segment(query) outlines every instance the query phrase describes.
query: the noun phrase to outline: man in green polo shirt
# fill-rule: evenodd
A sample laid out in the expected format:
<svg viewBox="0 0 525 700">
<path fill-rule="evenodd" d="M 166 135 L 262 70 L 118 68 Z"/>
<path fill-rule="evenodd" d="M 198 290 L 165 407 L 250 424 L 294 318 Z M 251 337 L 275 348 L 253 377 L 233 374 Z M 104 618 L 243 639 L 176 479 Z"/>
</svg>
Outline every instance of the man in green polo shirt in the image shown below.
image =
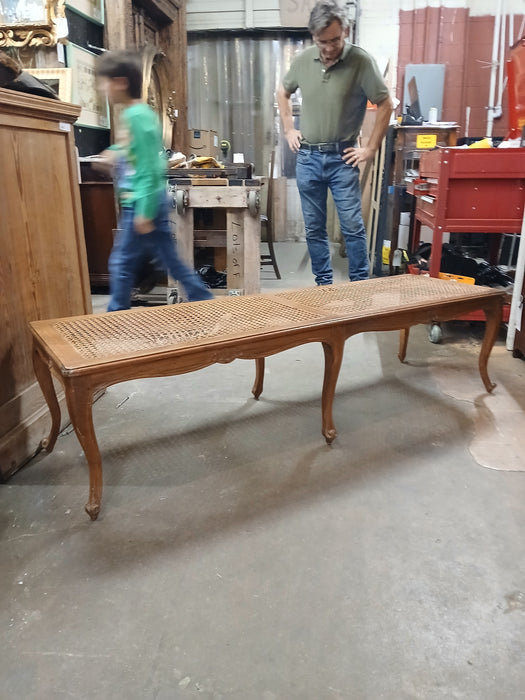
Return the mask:
<svg viewBox="0 0 525 700">
<path fill-rule="evenodd" d="M 320 285 L 332 284 L 333 274 L 326 225 L 327 191 L 331 189 L 347 251 L 350 280 L 367 279 L 369 268 L 366 234 L 362 217 L 358 165 L 373 158 L 387 129 L 393 107 L 388 90 L 373 58 L 362 49 L 345 41 L 349 33 L 346 11 L 332 0 L 320 0 L 312 9 L 308 27 L 315 45 L 307 48 L 295 58 L 279 89 L 277 98 L 285 135 L 290 149 L 297 154 L 296 174 L 306 232 L 306 239 L 316 283 Z M 367 101 L 377 105 L 376 119 L 370 139 L 365 147 L 358 147 L 357 141 L 366 111 Z M 302 95 L 300 130 L 295 128 L 290 97 L 299 87 Z"/>
</svg>

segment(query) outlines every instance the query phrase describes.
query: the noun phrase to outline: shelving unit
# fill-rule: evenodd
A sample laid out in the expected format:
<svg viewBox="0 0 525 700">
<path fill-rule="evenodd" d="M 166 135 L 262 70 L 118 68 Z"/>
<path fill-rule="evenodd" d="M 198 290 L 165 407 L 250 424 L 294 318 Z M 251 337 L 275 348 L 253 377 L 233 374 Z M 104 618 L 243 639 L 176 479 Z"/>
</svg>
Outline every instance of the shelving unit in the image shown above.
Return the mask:
<svg viewBox="0 0 525 700">
<path fill-rule="evenodd" d="M 454 124 L 424 124 L 412 126 L 396 124 L 389 127 L 381 148 L 381 158 L 376 158 L 374 165 L 376 173 L 373 185 L 371 203 L 371 212 L 368 223 L 368 231 L 375 254 L 373 269 L 377 276 L 382 274 L 382 254 L 383 240 L 391 240 L 390 249 L 389 272 L 394 273 L 393 255 L 398 246 L 398 235 L 401 211 L 409 211 L 413 214 L 409 204 L 404 203 L 408 187 L 419 167 L 420 157 L 435 147 L 451 147 L 456 145 L 458 125 Z"/>
</svg>

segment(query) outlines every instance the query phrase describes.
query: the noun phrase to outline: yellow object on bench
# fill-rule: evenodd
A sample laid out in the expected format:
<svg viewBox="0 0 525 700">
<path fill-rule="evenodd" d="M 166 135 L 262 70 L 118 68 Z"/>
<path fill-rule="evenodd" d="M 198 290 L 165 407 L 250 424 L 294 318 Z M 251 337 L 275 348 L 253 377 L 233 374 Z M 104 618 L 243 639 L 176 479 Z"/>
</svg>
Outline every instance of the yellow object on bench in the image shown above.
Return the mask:
<svg viewBox="0 0 525 700">
<path fill-rule="evenodd" d="M 169 376 L 194 371 L 216 363 L 226 363 L 238 358 L 256 360 L 256 376 L 252 392 L 257 399 L 263 390 L 264 357 L 313 341 L 323 343 L 325 368 L 321 402 L 323 435 L 329 444 L 337 436 L 332 415 L 332 405 L 346 338 L 365 331 L 401 330 L 399 358 L 404 361 L 410 325 L 435 321 L 445 321 L 481 308 L 486 314 L 485 333 L 479 359 L 480 374 L 488 392 L 494 388 L 487 374 L 487 361 L 499 329 L 504 291 L 414 275 L 401 275 L 390 277 L 262 295 L 223 297 L 213 300 L 32 322 L 34 368 L 51 413 L 52 425 L 48 438 L 42 442 L 42 449 L 52 451 L 60 429 L 60 410 L 51 375 L 55 373 L 64 386 L 70 418 L 89 465 L 90 492 L 86 510 L 93 520 L 99 515 L 102 490 L 102 463 L 93 425 L 92 406 L 94 395 L 103 388 L 122 381 L 159 376 Z"/>
</svg>

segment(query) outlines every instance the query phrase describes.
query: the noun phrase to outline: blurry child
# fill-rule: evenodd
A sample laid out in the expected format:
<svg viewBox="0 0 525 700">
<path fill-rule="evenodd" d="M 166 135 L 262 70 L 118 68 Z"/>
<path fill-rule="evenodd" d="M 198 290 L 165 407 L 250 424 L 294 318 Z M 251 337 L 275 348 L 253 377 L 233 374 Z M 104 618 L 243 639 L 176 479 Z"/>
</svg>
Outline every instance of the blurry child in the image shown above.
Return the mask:
<svg viewBox="0 0 525 700">
<path fill-rule="evenodd" d="M 176 280 L 182 284 L 189 302 L 213 298 L 212 294 L 195 272 L 179 259 L 171 233 L 165 173 L 166 164 L 162 155 L 163 147 L 159 122 L 155 112 L 141 100 L 142 88 L 142 65 L 139 55 L 133 52 L 122 50 L 102 54 L 97 60 L 96 69 L 98 88 L 108 99 L 111 105 L 122 105 L 117 142 L 102 154 L 113 166 L 121 211 L 117 234 L 109 260 L 111 298 L 108 307 L 108 311 L 130 308 L 131 294 L 138 268 L 146 253 L 160 262 Z"/>
</svg>

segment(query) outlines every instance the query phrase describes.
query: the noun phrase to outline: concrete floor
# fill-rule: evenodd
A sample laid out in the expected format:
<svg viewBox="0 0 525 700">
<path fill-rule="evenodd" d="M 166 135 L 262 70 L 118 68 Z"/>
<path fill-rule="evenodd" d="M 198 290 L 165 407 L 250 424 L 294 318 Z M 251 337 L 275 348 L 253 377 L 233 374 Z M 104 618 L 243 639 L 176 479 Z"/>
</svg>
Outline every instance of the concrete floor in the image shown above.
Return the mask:
<svg viewBox="0 0 525 700">
<path fill-rule="evenodd" d="M 517 700 L 525 697 L 525 490 L 523 426 L 525 363 L 506 352 L 503 330 L 489 363 L 490 375 L 499 384 L 492 396 L 485 393 L 476 368 L 482 327 L 459 322 L 445 325 L 443 345 L 430 344 L 424 326 L 412 330 L 406 365 L 397 362 L 397 333 L 359 335 L 349 340 L 333 408 L 339 435 L 330 448 L 320 434 L 320 392 L 323 370 L 322 348 L 312 344 L 268 359 L 264 394 L 258 402 L 250 397 L 254 363 L 239 361 L 180 377 L 130 382 L 111 387 L 95 406 L 95 423 L 103 457 L 105 488 L 100 519 L 92 524 L 82 509 L 87 497 L 86 461 L 74 434 L 66 428 L 51 455 L 40 454 L 0 489 L 2 586 L 0 677 L 0 698 L 31 700 L 72 698 L 124 700 L 344 700 L 408 699 Z M 312 284 L 303 243 L 278 244 L 283 280 L 276 283 L 268 267 L 263 272 L 263 290 Z M 346 263 L 335 255 L 340 280 Z"/>
</svg>

